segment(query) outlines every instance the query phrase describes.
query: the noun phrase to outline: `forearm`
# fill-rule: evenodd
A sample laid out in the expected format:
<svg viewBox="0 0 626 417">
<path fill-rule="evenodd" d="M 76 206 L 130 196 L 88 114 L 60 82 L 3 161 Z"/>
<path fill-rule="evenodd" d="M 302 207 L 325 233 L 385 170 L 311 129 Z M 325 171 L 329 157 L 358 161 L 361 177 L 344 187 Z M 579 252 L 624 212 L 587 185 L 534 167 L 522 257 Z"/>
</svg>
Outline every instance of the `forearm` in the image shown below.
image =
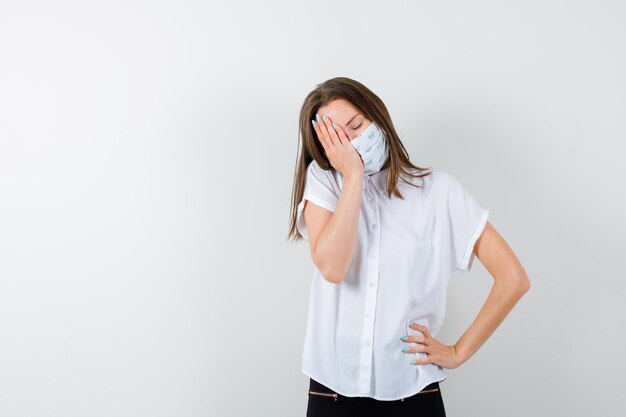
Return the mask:
<svg viewBox="0 0 626 417">
<path fill-rule="evenodd" d="M 328 280 L 335 283 L 341 282 L 351 263 L 354 252 L 360 211 L 363 177 L 358 176 L 346 176 L 343 183 L 342 190 L 337 203 L 336 210 L 320 234 L 315 249 L 315 262 L 323 276 Z"/>
<path fill-rule="evenodd" d="M 454 346 L 457 355 L 460 361 L 459 365 L 468 360 L 484 343 L 498 327 L 528 289 L 528 280 L 525 276 L 522 278 L 509 279 L 505 278 L 495 279 L 491 290 L 483 306 L 475 319 L 469 327 Z"/>
</svg>

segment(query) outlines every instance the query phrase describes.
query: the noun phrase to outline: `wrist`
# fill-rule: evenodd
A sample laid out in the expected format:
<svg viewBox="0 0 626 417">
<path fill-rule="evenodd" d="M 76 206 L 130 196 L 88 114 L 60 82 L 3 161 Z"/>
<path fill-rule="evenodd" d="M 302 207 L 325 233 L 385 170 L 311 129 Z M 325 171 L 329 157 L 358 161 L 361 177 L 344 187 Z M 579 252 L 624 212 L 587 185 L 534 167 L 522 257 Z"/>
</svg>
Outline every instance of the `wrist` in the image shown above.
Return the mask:
<svg viewBox="0 0 626 417">
<path fill-rule="evenodd" d="M 362 183 L 363 181 L 364 175 L 365 174 L 356 172 L 351 172 L 353 173 L 346 173 L 344 177 L 344 182 L 349 182 Z"/>
<path fill-rule="evenodd" d="M 455 343 L 452 347 L 454 354 L 455 360 L 456 358 L 457 367 L 464 363 L 467 359 L 467 358 L 463 350 L 456 344 Z"/>
</svg>

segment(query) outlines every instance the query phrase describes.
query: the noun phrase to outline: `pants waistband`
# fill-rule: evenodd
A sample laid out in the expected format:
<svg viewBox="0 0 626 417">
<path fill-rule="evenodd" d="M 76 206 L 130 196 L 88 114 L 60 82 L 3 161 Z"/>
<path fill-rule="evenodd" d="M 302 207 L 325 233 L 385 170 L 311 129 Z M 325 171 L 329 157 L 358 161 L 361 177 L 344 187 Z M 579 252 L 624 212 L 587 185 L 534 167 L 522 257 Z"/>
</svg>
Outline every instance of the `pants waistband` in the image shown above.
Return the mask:
<svg viewBox="0 0 626 417">
<path fill-rule="evenodd" d="M 345 397 L 337 393 L 333 390 L 317 381 L 311 378 L 310 379 L 310 385 L 309 390 L 313 391 L 325 393 L 336 394 L 341 397 Z M 433 389 L 435 388 L 439 388 L 439 381 L 434 381 L 436 382 L 431 383 L 425 387 L 420 392 Z"/>
</svg>

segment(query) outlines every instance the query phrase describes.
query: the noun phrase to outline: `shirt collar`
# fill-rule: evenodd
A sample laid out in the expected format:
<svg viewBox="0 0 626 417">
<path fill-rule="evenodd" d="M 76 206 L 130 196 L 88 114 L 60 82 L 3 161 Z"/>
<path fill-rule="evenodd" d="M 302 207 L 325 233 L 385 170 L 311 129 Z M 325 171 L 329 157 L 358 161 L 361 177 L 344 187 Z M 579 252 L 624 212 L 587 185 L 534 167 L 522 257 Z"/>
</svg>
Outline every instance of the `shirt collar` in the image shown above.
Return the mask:
<svg viewBox="0 0 626 417">
<path fill-rule="evenodd" d="M 375 173 L 371 174 L 364 174 L 363 187 L 364 188 L 369 184 L 373 185 L 376 190 L 380 193 L 386 192 L 389 167 L 387 167 Z"/>
</svg>

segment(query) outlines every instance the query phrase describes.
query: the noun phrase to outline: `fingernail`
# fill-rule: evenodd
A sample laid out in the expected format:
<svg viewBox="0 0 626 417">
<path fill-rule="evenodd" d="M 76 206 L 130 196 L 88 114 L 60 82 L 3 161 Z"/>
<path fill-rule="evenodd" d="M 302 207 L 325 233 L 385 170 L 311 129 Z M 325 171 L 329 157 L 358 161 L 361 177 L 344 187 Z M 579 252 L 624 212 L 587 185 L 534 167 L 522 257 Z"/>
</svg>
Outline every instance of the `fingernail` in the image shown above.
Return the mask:
<svg viewBox="0 0 626 417">
<path fill-rule="evenodd" d="M 326 116 L 324 116 L 326 115 L 322 116 L 324 122 L 328 121 L 327 120 Z"/>
<path fill-rule="evenodd" d="M 314 120 L 312 120 L 312 123 L 315 128 L 316 125 L 316 121 Z"/>
<path fill-rule="evenodd" d="M 412 320 L 409 324 L 410 326 L 415 325 L 415 324 Z"/>
<path fill-rule="evenodd" d="M 417 365 L 417 363 L 414 359 L 414 361 L 411 361 L 410 364 L 413 365 Z"/>
<path fill-rule="evenodd" d="M 320 117 L 319 114 L 316 114 L 316 117 L 317 121 L 320 121 Z"/>
<path fill-rule="evenodd" d="M 402 336 L 400 339 L 403 341 L 407 341 L 408 340 L 408 336 Z"/>
<path fill-rule="evenodd" d="M 410 348 L 406 347 L 402 349 L 403 352 L 407 352 L 409 349 Z"/>
<path fill-rule="evenodd" d="M 332 125 L 335 129 L 337 126 L 335 122 L 333 122 Z"/>
</svg>

